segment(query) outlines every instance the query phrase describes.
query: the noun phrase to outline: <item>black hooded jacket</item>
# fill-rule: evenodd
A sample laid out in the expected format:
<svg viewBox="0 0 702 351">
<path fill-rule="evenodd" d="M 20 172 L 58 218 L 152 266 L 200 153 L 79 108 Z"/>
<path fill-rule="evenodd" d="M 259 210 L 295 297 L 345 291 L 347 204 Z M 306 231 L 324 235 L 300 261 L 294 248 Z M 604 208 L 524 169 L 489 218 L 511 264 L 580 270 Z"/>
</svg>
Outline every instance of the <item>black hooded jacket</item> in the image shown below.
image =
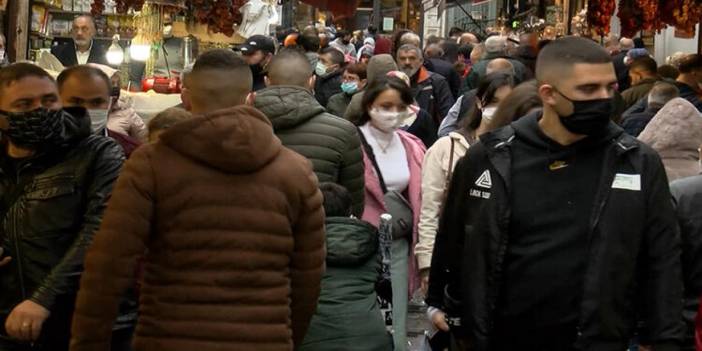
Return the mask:
<svg viewBox="0 0 702 351">
<path fill-rule="evenodd" d="M 12 160 L 4 153 L 0 158 L 0 192 L 2 199 L 0 206 L 0 242 L 4 250 L 4 254 L 12 257 L 10 263 L 0 268 L 0 338 L 6 338 L 5 321 L 15 306 L 25 300 L 30 300 L 48 309 L 52 314 L 44 324 L 38 344 L 53 345 L 57 350 L 67 347 L 70 334 L 70 321 L 83 265 L 84 254 L 101 222 L 102 214 L 124 160 L 124 155 L 120 146 L 112 139 L 91 134 L 89 118 L 84 109 L 71 109 L 71 113 L 65 112 L 61 145 L 57 145 L 38 152 L 35 156 L 26 159 Z"/>
<path fill-rule="evenodd" d="M 682 337 L 682 277 L 680 259 L 680 240 L 665 171 L 658 155 L 611 123 L 607 134 L 609 138 L 602 152 L 602 171 L 597 188 L 580 190 L 594 192 L 595 196 L 589 222 L 586 257 L 578 312 L 575 347 L 579 350 L 616 351 L 626 349 L 639 319 L 646 323 L 648 329 L 640 335 L 641 343 L 654 346 L 655 350 L 677 350 Z M 455 169 L 437 235 L 431 268 L 428 304 L 448 311 L 452 315 L 461 317 L 462 326 L 452 329 L 467 339 L 475 351 L 489 350 L 493 337 L 497 306 L 504 282 L 505 255 L 510 244 L 509 232 L 512 207 L 510 196 L 513 189 L 511 149 L 515 138 L 514 128 L 509 126 L 482 136 L 480 142 L 472 146 L 464 158 L 460 160 Z M 447 295 L 460 303 L 448 305 Z M 540 117 L 537 113 L 523 118 L 534 119 Z"/>
</svg>

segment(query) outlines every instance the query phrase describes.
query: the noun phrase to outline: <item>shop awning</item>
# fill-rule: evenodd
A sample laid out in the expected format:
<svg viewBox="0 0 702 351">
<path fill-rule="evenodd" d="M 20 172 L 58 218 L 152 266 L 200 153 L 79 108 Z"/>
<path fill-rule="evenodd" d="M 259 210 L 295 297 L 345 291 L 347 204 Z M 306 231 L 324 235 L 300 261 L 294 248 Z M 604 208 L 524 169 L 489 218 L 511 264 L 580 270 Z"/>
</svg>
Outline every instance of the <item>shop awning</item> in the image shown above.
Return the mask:
<svg viewBox="0 0 702 351">
<path fill-rule="evenodd" d="M 335 17 L 352 17 L 355 13 L 356 10 L 361 0 L 342 1 L 338 0 L 301 0 L 301 2 L 305 3 L 318 8 L 322 10 L 327 10 L 331 12 Z"/>
</svg>

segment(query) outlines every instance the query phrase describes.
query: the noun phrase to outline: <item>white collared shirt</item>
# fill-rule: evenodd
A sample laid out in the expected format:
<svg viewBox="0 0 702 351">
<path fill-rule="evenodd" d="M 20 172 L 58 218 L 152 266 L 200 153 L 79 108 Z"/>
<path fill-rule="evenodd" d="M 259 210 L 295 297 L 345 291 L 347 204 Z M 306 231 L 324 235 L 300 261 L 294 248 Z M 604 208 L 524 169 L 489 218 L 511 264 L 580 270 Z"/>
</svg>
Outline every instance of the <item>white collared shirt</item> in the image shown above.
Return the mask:
<svg viewBox="0 0 702 351">
<path fill-rule="evenodd" d="M 91 44 L 90 46 L 86 52 L 80 52 L 76 46 L 76 50 L 75 48 L 78 65 L 82 65 L 87 64 L 89 59 L 93 43 L 91 40 Z"/>
</svg>

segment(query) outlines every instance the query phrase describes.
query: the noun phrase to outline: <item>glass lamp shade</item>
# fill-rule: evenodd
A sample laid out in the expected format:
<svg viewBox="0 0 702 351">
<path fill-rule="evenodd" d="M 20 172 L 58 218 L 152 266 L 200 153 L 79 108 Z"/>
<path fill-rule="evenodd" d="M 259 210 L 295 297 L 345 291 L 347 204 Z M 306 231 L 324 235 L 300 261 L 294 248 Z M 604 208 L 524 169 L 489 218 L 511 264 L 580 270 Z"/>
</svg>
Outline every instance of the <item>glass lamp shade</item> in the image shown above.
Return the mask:
<svg viewBox="0 0 702 351">
<path fill-rule="evenodd" d="M 134 39 L 130 48 L 130 56 L 133 60 L 138 61 L 146 61 L 150 58 L 151 48 L 150 42 L 143 36 L 140 32 Z"/>
<path fill-rule="evenodd" d="M 117 34 L 113 39 L 112 43 L 108 50 L 106 54 L 106 59 L 109 64 L 113 66 L 118 66 L 122 64 L 124 60 L 124 51 L 118 42 L 119 38 Z"/>
</svg>

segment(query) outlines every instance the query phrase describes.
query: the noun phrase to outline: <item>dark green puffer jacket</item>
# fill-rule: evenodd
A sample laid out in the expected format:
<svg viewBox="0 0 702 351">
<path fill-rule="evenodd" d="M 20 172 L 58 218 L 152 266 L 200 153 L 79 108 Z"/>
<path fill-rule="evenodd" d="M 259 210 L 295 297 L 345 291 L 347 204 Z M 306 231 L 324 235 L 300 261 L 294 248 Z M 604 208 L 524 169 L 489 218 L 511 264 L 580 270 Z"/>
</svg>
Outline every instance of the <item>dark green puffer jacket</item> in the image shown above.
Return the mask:
<svg viewBox="0 0 702 351">
<path fill-rule="evenodd" d="M 380 265 L 380 257 L 378 247 L 378 235 L 376 229 L 368 223 L 353 218 L 337 217 L 329 217 L 326 222 L 327 268 L 322 280 L 317 310 L 313 318 L 300 351 L 389 351 L 393 349 L 392 339 L 386 331 L 385 324 L 376 300 L 375 283 L 379 275 Z"/>
<path fill-rule="evenodd" d="M 319 182 L 331 182 L 344 186 L 351 194 L 353 202 L 353 213 L 358 217 L 362 217 L 364 202 L 364 170 L 360 140 L 355 126 L 344 119 L 328 114 L 309 91 L 301 87 L 289 86 L 274 86 L 256 92 L 255 106 L 270 119 L 277 137 L 282 141 L 283 145 L 304 156 L 311 161 Z"/>
</svg>

